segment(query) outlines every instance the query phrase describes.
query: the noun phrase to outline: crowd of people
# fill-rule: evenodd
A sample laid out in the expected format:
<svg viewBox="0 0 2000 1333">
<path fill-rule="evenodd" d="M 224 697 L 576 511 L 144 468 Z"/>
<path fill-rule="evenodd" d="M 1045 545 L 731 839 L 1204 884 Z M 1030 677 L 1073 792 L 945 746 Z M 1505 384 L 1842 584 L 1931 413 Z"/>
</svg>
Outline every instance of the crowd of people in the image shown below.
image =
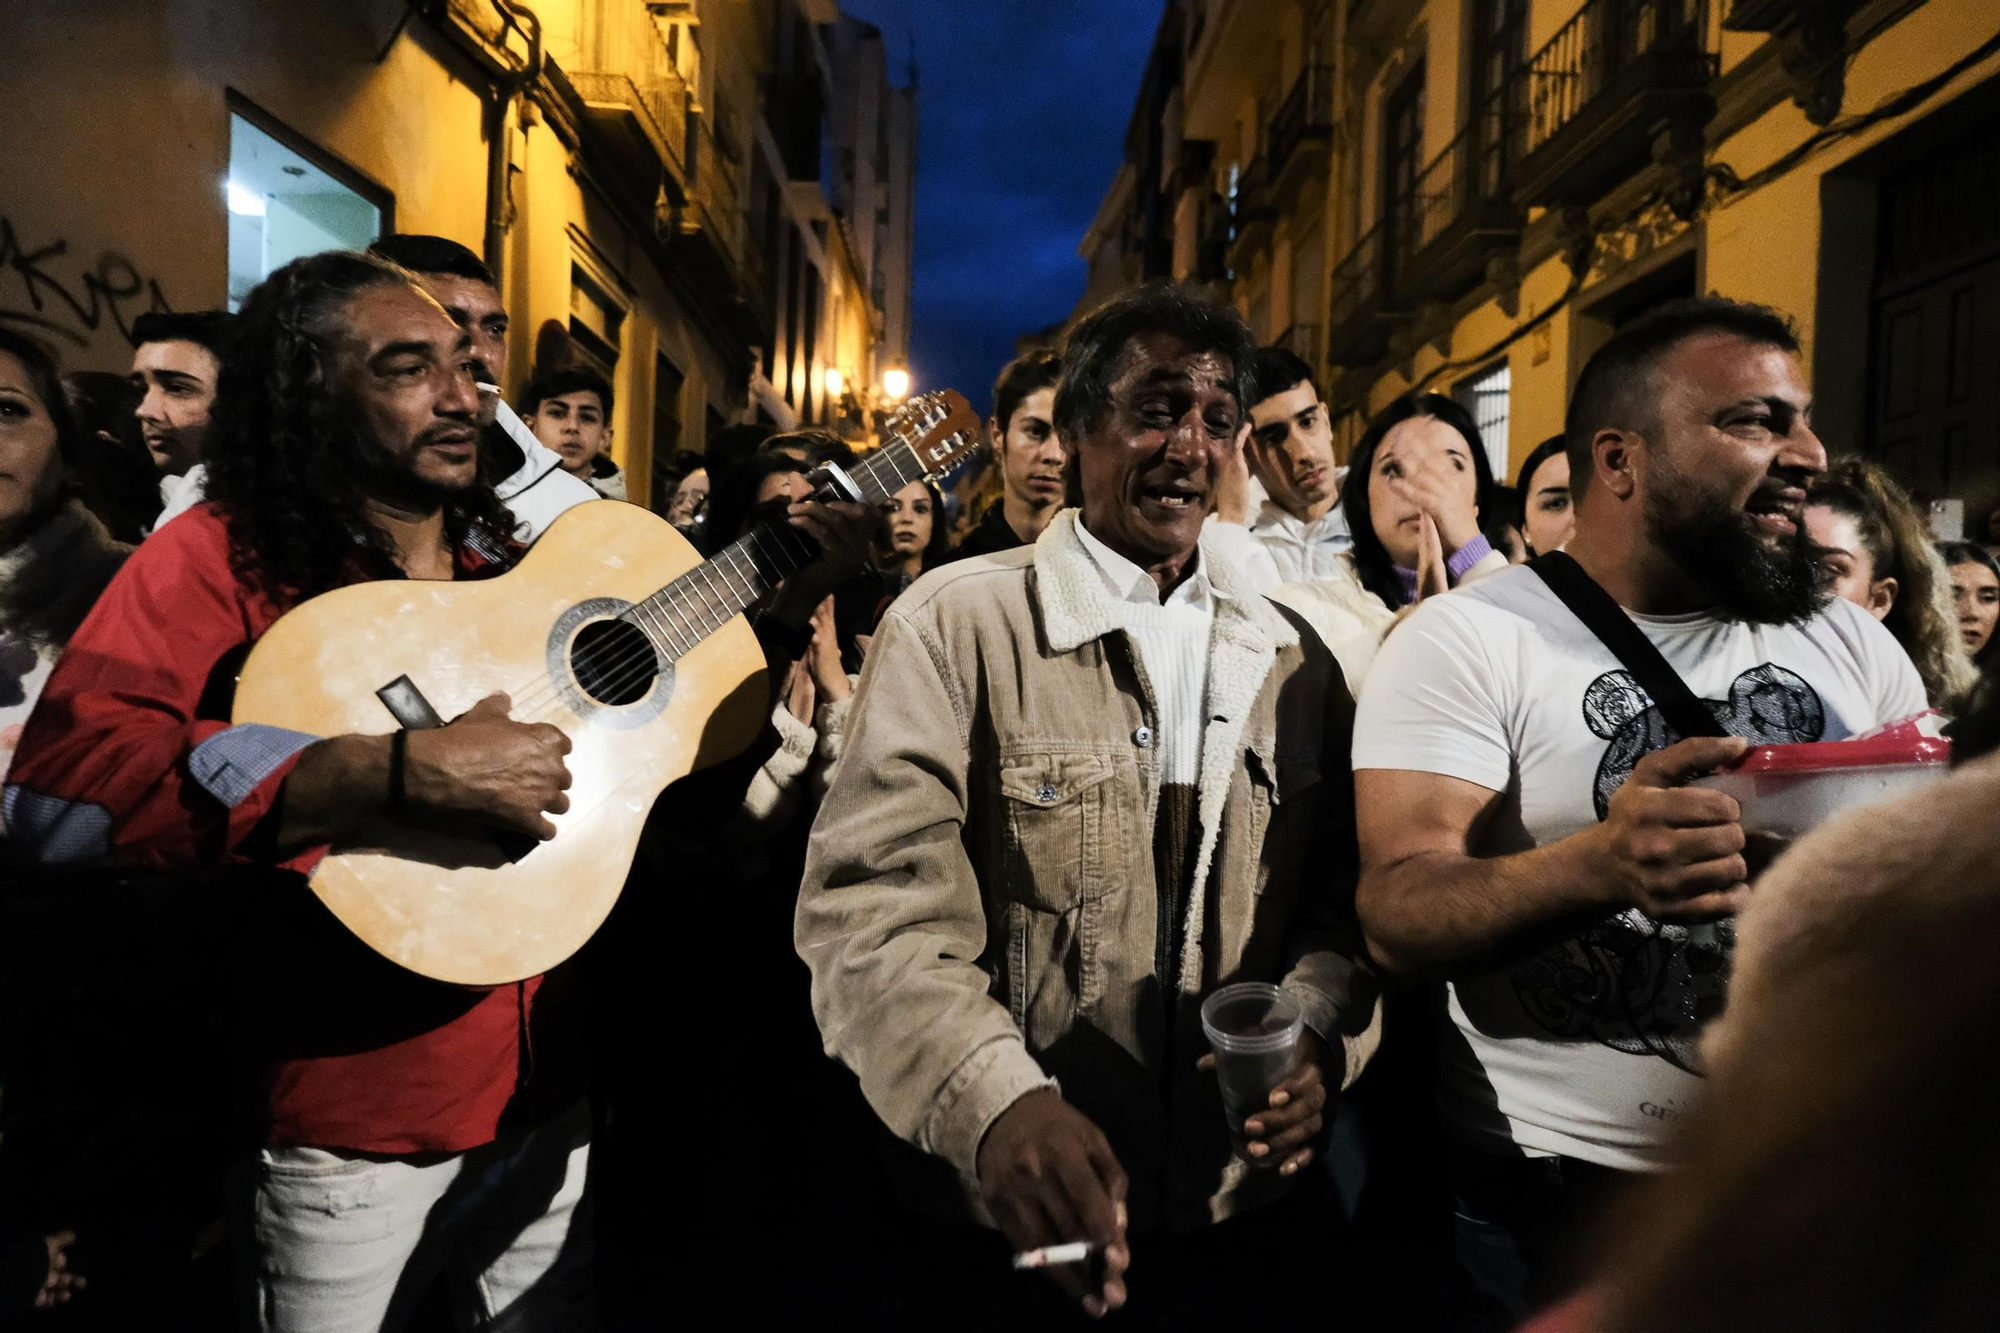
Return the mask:
<svg viewBox="0 0 2000 1333">
<path fill-rule="evenodd" d="M 501 578 L 568 509 L 627 497 L 612 451 L 613 385 L 581 362 L 537 367 L 509 404 L 507 313 L 485 264 L 444 237 L 395 235 L 281 267 L 230 313 L 150 314 L 134 324 L 131 375 L 65 374 L 44 346 L 0 324 L 0 760 L 7 1043 L 0 1087 L 0 1326 L 340 1330 L 662 1328 L 709 1310 L 874 1329 L 1265 1329 L 1281 1319 L 1377 1330 L 1966 1329 L 2000 1316 L 1984 1257 L 1989 1152 L 1967 1059 L 2000 988 L 1949 951 L 1995 913 L 1996 565 L 1991 547 L 1949 541 L 1880 465 L 1825 455 L 1795 334 L 1778 311 L 1716 297 L 1671 303 L 1624 327 L 1581 368 L 1560 434 L 1531 450 L 1507 486 L 1470 414 L 1448 396 L 1415 391 L 1379 410 L 1343 460 L 1313 368 L 1192 288 L 1160 283 L 1114 298 L 996 379 L 983 483 L 910 482 L 872 505 L 838 497 L 856 447 L 832 434 L 731 425 L 653 475 L 658 510 L 703 558 L 775 527 L 814 553 L 750 613 L 771 686 L 758 741 L 660 797 L 613 915 L 574 959 L 519 984 L 462 989 L 407 974 L 347 936 L 305 889 L 324 849 L 394 819 L 562 838 L 572 737 L 493 698 L 431 729 L 324 737 L 231 720 L 236 670 L 271 625 L 308 598 L 369 580 Z M 1842 816 L 1783 846 L 1704 779 L 1761 746 L 1857 739 L 1927 715 L 1954 738 L 1958 770 L 1890 811 Z M 1202 1001 L 1234 982 L 1272 982 L 1302 1017 L 1296 1053 L 1260 1103 L 1225 1110 Z"/>
</svg>

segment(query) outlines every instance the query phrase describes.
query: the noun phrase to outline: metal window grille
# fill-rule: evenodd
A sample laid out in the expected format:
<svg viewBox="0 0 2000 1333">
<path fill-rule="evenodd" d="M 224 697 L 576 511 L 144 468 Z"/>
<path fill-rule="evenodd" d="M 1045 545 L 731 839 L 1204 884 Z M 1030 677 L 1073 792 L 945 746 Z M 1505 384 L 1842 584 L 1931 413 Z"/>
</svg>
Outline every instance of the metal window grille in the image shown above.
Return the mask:
<svg viewBox="0 0 2000 1333">
<path fill-rule="evenodd" d="M 1508 429 L 1511 374 L 1509 363 L 1503 361 L 1461 381 L 1454 388 L 1453 396 L 1473 417 L 1481 435 L 1495 479 L 1504 482 L 1508 475 Z"/>
</svg>

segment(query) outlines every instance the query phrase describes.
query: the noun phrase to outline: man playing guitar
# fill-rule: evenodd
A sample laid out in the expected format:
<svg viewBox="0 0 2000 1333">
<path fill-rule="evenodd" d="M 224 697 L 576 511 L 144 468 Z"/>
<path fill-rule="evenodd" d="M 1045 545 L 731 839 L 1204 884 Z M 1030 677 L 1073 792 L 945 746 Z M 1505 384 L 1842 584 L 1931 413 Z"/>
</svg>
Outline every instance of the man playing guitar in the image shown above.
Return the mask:
<svg viewBox="0 0 2000 1333">
<path fill-rule="evenodd" d="M 46 865 L 114 864 L 162 871 L 246 863 L 306 873 L 332 843 L 382 820 L 472 822 L 515 837 L 550 839 L 567 804 L 569 738 L 551 724 L 512 720 L 503 694 L 432 730 L 321 737 L 259 724 L 230 725 L 230 690 L 245 652 L 292 605 L 340 586 L 376 579 L 476 579 L 502 573 L 518 554 L 509 513 L 479 477 L 479 404 L 468 337 L 404 270 L 372 257 L 332 252 L 289 263 L 248 296 L 221 378 L 207 502 L 138 549 L 76 635 L 23 736 L 4 796 L 16 848 Z M 569 1234 L 584 1183 L 589 1127 L 562 1022 L 562 971 L 484 990 L 443 987 L 371 959 L 326 972 L 306 939 L 261 940 L 257 952 L 302 998 L 269 996 L 263 1147 L 254 1168 L 252 1247 L 260 1328 L 322 1332 L 403 1327 L 439 1274 L 474 1327 L 512 1310 L 509 1327 L 564 1328 L 588 1295 L 578 1272 L 589 1248 Z M 785 583 L 757 625 L 768 654 L 789 660 L 814 607 L 861 559 L 875 517 L 860 504 L 794 504 L 789 519 L 822 553 Z"/>
</svg>

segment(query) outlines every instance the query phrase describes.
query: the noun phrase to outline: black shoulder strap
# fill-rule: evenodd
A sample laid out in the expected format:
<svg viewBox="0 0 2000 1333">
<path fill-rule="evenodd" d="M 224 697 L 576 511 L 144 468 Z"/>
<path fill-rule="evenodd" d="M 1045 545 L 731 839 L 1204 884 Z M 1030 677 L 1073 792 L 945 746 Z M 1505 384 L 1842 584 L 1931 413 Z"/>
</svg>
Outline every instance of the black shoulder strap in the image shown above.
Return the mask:
<svg viewBox="0 0 2000 1333">
<path fill-rule="evenodd" d="M 1528 565 L 1581 622 L 1607 647 L 1660 709 L 1665 719 L 1682 738 L 1728 734 L 1620 606 L 1567 554 L 1557 550 L 1533 559 Z"/>
</svg>

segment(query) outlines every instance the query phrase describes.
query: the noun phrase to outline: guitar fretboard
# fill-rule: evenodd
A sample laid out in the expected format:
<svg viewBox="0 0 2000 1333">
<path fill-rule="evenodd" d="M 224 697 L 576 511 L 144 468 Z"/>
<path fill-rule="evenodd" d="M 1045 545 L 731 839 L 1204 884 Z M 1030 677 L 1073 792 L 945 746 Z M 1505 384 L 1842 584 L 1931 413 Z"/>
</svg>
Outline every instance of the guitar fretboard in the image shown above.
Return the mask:
<svg viewBox="0 0 2000 1333">
<path fill-rule="evenodd" d="M 817 552 L 811 540 L 787 523 L 767 522 L 756 527 L 710 559 L 626 611 L 621 617 L 644 631 L 662 657 L 670 661 L 684 655 L 811 560 Z M 877 505 L 927 472 L 908 442 L 896 438 L 865 458 L 849 472 L 867 506 Z M 814 498 L 830 498 L 825 491 Z"/>
</svg>

